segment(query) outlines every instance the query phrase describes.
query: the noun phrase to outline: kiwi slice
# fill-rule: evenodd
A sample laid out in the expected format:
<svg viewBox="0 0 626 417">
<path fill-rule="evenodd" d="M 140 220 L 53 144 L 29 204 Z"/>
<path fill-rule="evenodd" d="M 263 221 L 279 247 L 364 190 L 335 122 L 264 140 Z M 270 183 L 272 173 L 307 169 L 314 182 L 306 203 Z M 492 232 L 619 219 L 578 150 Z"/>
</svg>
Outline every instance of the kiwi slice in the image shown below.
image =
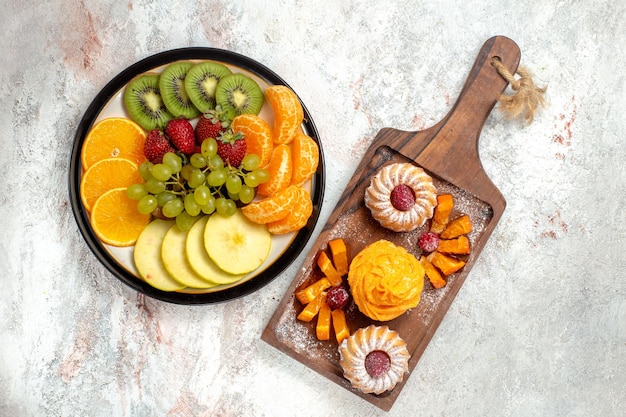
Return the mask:
<svg viewBox="0 0 626 417">
<path fill-rule="evenodd" d="M 165 68 L 161 74 L 159 84 L 162 98 L 168 110 L 176 117 L 184 117 L 188 119 L 192 119 L 200 115 L 200 111 L 196 108 L 190 99 L 185 89 L 184 82 L 187 72 L 194 64 L 186 61 L 179 61 L 170 64 Z"/>
<path fill-rule="evenodd" d="M 131 118 L 142 127 L 149 131 L 156 128 L 163 128 L 167 122 L 173 118 L 173 115 L 169 112 L 164 103 L 160 94 L 159 85 L 159 74 L 151 73 L 144 73 L 133 78 L 127 85 L 124 94 L 124 104 Z"/>
<path fill-rule="evenodd" d="M 247 113 L 252 114 L 258 114 L 263 106 L 264 96 L 260 86 L 251 78 L 241 73 L 234 73 L 224 77 L 218 82 L 216 89 L 216 103 L 222 107 L 225 111 L 233 111 L 235 115 Z"/>
<path fill-rule="evenodd" d="M 204 61 L 196 64 L 189 69 L 185 78 L 184 86 L 189 98 L 198 110 L 203 113 L 207 113 L 210 110 L 214 109 L 216 105 L 215 96 L 216 87 L 219 81 L 224 77 L 233 73 L 230 69 L 223 64 L 212 61 Z"/>
</svg>

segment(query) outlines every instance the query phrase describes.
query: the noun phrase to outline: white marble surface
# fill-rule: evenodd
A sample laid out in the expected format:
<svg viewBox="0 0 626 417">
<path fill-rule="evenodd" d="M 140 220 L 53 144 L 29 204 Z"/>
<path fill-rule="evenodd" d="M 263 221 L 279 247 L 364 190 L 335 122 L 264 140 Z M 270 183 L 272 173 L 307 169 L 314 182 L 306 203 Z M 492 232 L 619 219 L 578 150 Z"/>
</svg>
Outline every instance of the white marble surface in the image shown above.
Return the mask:
<svg viewBox="0 0 626 417">
<path fill-rule="evenodd" d="M 621 0 L 559 1 L 500 0 L 485 2 L 452 0 L 363 2 L 351 1 L 128 1 L 124 2 L 78 1 L 16 2 L 2 0 L 0 139 L 0 266 L 0 416 L 622 416 L 626 411 L 626 209 L 625 128 L 626 6 Z M 522 62 L 541 85 L 547 84 L 549 104 L 527 128 L 492 113 L 481 132 L 480 153 L 485 169 L 508 201 L 505 214 L 391 412 L 386 413 L 333 384 L 259 340 L 260 334 L 301 263 L 302 255 L 286 272 L 257 293 L 225 304 L 188 307 L 168 304 L 142 297 L 118 281 L 94 257 L 80 235 L 70 208 L 67 188 L 69 156 L 77 123 L 93 97 L 118 72 L 140 59 L 160 51 L 187 46 L 211 46 L 246 54 L 273 69 L 295 88 L 312 113 L 324 146 L 328 177 L 320 228 L 330 213 L 368 144 L 383 126 L 418 131 L 436 122 L 450 109 L 483 42 L 495 34 L 515 39 L 522 51 Z"/>
</svg>

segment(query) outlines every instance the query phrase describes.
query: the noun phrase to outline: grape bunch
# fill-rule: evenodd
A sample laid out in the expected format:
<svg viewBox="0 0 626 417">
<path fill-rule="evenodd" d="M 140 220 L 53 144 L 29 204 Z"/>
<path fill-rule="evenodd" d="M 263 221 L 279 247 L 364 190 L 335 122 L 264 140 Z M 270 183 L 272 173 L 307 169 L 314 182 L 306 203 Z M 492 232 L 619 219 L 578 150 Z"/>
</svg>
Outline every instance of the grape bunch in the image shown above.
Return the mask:
<svg viewBox="0 0 626 417">
<path fill-rule="evenodd" d="M 269 180 L 270 175 L 267 170 L 259 167 L 261 157 L 252 153 L 246 154 L 239 167 L 234 167 L 224 161 L 218 153 L 218 145 L 215 138 L 207 138 L 202 142 L 199 153 L 188 155 L 171 151 L 164 154 L 161 163 L 144 162 L 138 167 L 144 183 L 130 185 L 127 189 L 127 197 L 138 201 L 138 211 L 144 214 L 152 214 L 158 217 L 176 220 L 177 225 L 183 230 L 189 230 L 199 215 L 216 213 L 227 216 L 236 213 L 238 205 L 244 205 L 252 202 L 255 197 L 257 186 Z"/>
</svg>

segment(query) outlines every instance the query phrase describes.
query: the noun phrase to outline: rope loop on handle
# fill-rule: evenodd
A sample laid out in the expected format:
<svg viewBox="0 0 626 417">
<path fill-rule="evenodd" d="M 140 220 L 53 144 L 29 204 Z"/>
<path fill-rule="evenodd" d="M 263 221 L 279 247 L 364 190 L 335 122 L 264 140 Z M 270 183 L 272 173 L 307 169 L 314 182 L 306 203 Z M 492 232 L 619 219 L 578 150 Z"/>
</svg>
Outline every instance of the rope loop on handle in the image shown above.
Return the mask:
<svg viewBox="0 0 626 417">
<path fill-rule="evenodd" d="M 539 107 L 545 107 L 545 100 L 544 95 L 548 87 L 540 87 L 536 86 L 528 70 L 519 66 L 516 73 L 519 77 L 518 79 L 506 69 L 498 56 L 491 59 L 491 64 L 498 72 L 510 85 L 514 93 L 510 95 L 503 94 L 498 98 L 500 110 L 509 118 L 518 118 L 522 115 L 527 124 L 531 124 Z"/>
</svg>

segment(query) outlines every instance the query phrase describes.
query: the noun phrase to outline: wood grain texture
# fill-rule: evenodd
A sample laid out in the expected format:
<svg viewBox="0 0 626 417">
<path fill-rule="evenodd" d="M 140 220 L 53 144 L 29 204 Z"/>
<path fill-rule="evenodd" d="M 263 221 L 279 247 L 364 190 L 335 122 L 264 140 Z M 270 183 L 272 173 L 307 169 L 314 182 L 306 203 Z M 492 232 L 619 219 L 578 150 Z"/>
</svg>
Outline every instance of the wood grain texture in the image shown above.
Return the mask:
<svg viewBox="0 0 626 417">
<path fill-rule="evenodd" d="M 320 277 L 314 265 L 317 252 L 325 249 L 329 240 L 340 236 L 347 242 L 351 258 L 368 244 L 380 239 L 387 239 L 405 247 L 418 257 L 420 253 L 416 241 L 423 229 L 407 233 L 393 233 L 381 227 L 372 219 L 368 209 L 364 207 L 363 196 L 372 176 L 383 166 L 390 163 L 412 161 L 431 174 L 439 193 L 448 192 L 454 196 L 458 209 L 452 215 L 470 212 L 475 227 L 470 236 L 473 251 L 466 259 L 465 268 L 449 277 L 447 286 L 440 291 L 426 285 L 419 306 L 386 324 L 398 331 L 405 340 L 412 355 L 409 364 L 409 371 L 413 370 L 442 320 L 501 216 L 506 204 L 504 198 L 485 173 L 478 154 L 478 142 L 483 125 L 507 84 L 490 63 L 493 57 L 498 56 L 511 73 L 515 73 L 520 57 L 519 47 L 511 40 L 504 37 L 493 37 L 483 45 L 454 106 L 440 122 L 423 131 L 410 132 L 387 128 L 380 131 L 366 152 L 300 270 L 262 334 L 262 339 L 283 352 L 382 409 L 390 410 L 407 378 L 391 391 L 380 395 L 364 394 L 351 388 L 343 376 L 339 366 L 336 341 L 318 342 L 314 341 L 313 326 L 296 321 L 296 311 L 302 308 L 294 297 L 295 291 Z M 351 332 L 372 322 L 352 306 L 346 313 Z"/>
</svg>

